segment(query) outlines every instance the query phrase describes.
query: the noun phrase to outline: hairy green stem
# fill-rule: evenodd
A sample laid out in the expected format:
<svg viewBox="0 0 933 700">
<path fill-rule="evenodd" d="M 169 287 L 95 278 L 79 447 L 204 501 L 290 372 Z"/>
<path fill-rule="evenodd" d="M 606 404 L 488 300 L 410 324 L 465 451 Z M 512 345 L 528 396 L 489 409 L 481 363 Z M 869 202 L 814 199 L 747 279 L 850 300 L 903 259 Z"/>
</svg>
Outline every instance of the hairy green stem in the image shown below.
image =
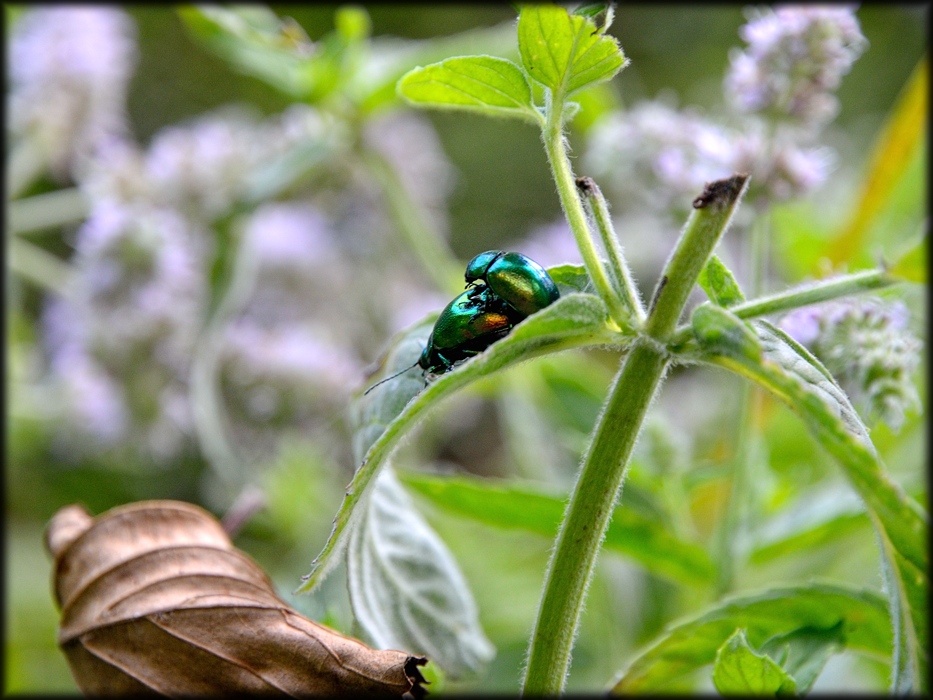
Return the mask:
<svg viewBox="0 0 933 700">
<path fill-rule="evenodd" d="M 740 200 L 747 187 L 748 175 L 736 175 L 729 179 L 717 181 L 709 184 L 703 194 L 694 201 L 694 209 L 685 226 L 682 235 L 667 262 L 653 294 L 646 329 L 647 333 L 658 340 L 665 341 L 673 330 L 702 269 L 705 265 L 723 232 L 728 226 Z"/>
<path fill-rule="evenodd" d="M 640 339 L 634 344 L 617 376 L 586 456 L 563 521 L 550 562 L 544 591 L 529 651 L 523 693 L 530 695 L 553 695 L 561 692 L 569 669 L 571 652 L 586 593 L 593 574 L 598 553 L 625 475 L 628 462 L 645 415 L 660 382 L 667 362 L 666 356 L 648 339 Z"/>
<path fill-rule="evenodd" d="M 884 270 L 873 269 L 805 285 L 800 287 L 730 306 L 728 310 L 743 320 L 791 310 L 801 307 L 890 286 L 900 281 Z M 676 346 L 690 339 L 693 333 L 689 323 L 677 328 L 671 340 L 671 344 Z"/>
<path fill-rule="evenodd" d="M 611 318 L 622 328 L 631 327 L 631 318 L 620 298 L 613 290 L 602 262 L 599 258 L 591 237 L 584 210 L 578 194 L 564 139 L 562 115 L 563 100 L 555 100 L 549 104 L 547 120 L 543 133 L 544 144 L 563 210 L 582 256 L 584 264 L 598 294 L 607 305 Z"/>
<path fill-rule="evenodd" d="M 388 208 L 395 221 L 398 229 L 408 246 L 418 259 L 422 269 L 440 290 L 451 293 L 460 293 L 463 287 L 463 272 L 443 239 L 425 220 L 424 214 L 420 211 L 395 170 L 381 154 L 371 149 L 365 149 L 362 154 L 363 159 L 380 186 Z"/>
<path fill-rule="evenodd" d="M 616 293 L 627 307 L 629 312 L 640 326 L 644 321 L 646 314 L 617 236 L 613 226 L 607 203 L 598 185 L 590 177 L 581 177 L 576 180 L 578 188 L 589 205 L 593 218 L 607 254 Z"/>
<path fill-rule="evenodd" d="M 7 233 L 15 234 L 56 229 L 66 224 L 82 221 L 89 214 L 89 204 L 84 193 L 77 188 L 67 188 L 9 202 L 7 217 Z"/>
<path fill-rule="evenodd" d="M 628 461 L 652 399 L 661 382 L 670 358 L 663 343 L 672 330 L 703 267 L 728 224 L 745 189 L 748 177 L 736 176 L 731 179 L 712 183 L 694 203 L 695 208 L 667 264 L 654 296 L 654 305 L 645 326 L 646 334 L 640 335 L 623 362 L 596 427 L 560 529 L 549 564 L 545 585 L 529 650 L 523 693 L 533 695 L 552 695 L 562 692 L 569 667 L 571 650 L 598 554 L 626 473 Z"/>
</svg>

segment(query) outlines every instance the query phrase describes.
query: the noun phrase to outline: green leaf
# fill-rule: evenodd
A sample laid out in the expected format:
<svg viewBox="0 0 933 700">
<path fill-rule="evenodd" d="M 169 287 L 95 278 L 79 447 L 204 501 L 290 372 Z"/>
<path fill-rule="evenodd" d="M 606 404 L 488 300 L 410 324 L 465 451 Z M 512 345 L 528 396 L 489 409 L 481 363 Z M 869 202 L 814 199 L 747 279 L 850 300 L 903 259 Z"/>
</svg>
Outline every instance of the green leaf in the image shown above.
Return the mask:
<svg viewBox="0 0 933 700">
<path fill-rule="evenodd" d="M 845 647 L 845 637 L 842 622 L 827 629 L 803 627 L 784 634 L 774 636 L 761 646 L 761 650 L 773 659 L 781 659 L 781 667 L 796 681 L 796 694 L 803 694 L 809 691 L 821 671 L 831 656 L 842 651 Z"/>
<path fill-rule="evenodd" d="M 887 587 L 891 602 L 895 630 L 904 629 L 897 642 L 907 660 L 903 664 L 913 678 L 924 680 L 928 653 L 926 600 L 928 593 L 928 561 L 926 547 L 927 515 L 924 509 L 906 494 L 885 470 L 864 425 L 846 396 L 819 361 L 804 348 L 770 323 L 759 321 L 754 324 L 763 350 L 763 358 L 759 360 L 738 353 L 723 353 L 711 349 L 709 361 L 731 369 L 751 379 L 774 393 L 798 413 L 819 443 L 836 458 L 852 485 L 863 499 L 879 533 L 883 559 L 892 567 L 892 582 Z"/>
<path fill-rule="evenodd" d="M 802 551 L 837 543 L 854 533 L 866 534 L 870 531 L 871 523 L 862 500 L 845 483 L 820 491 L 809 490 L 791 506 L 783 509 L 774 517 L 757 526 L 753 532 L 748 561 L 754 564 L 766 563 L 782 556 L 796 556 Z"/>
<path fill-rule="evenodd" d="M 475 29 L 444 37 L 437 37 L 427 40 L 401 40 L 395 37 L 378 36 L 370 39 L 367 49 L 368 59 L 363 69 L 354 74 L 353 92 L 358 98 L 361 113 L 366 114 L 398 101 L 397 86 L 399 80 L 415 66 L 432 64 L 453 56 L 486 54 L 517 58 L 514 21 L 494 26 Z"/>
<path fill-rule="evenodd" d="M 402 475 L 403 482 L 434 502 L 436 506 L 453 513 L 465 516 L 494 527 L 525 530 L 551 539 L 556 535 L 566 504 L 566 496 L 547 493 L 529 486 L 513 483 L 500 483 L 467 477 L 443 477 L 410 473 Z M 688 585 L 704 585 L 712 580 L 714 573 L 711 561 L 703 548 L 676 538 L 660 520 L 628 505 L 616 507 L 603 544 L 606 549 L 632 557 L 654 574 Z"/>
<path fill-rule="evenodd" d="M 178 13 L 191 33 L 213 51 L 244 73 L 255 76 L 288 95 L 314 102 L 328 95 L 343 85 L 351 76 L 358 46 L 365 38 L 368 19 L 359 14 L 363 10 L 337 11 L 338 30 L 331 32 L 317 42 L 311 42 L 297 23 L 289 18 L 280 18 L 270 9 L 260 6 L 235 6 L 231 9 L 212 5 L 179 7 Z"/>
<path fill-rule="evenodd" d="M 727 307 L 745 301 L 745 297 L 731 272 L 716 255 L 712 255 L 698 277 L 698 283 L 713 303 L 723 307 Z"/>
<path fill-rule="evenodd" d="M 890 659 L 891 641 L 891 626 L 885 599 L 873 591 L 822 583 L 810 583 L 803 585 L 772 589 L 760 593 L 740 595 L 723 600 L 699 615 L 673 625 L 632 661 L 612 689 L 614 693 L 629 694 L 662 691 L 676 686 L 677 682 L 698 669 L 713 662 L 722 641 L 738 628 L 745 629 L 748 641 L 757 648 L 773 637 L 806 627 L 829 630 L 841 623 L 846 649 L 883 660 Z"/>
<path fill-rule="evenodd" d="M 520 68 L 509 60 L 488 56 L 469 56 L 453 58 L 424 67 L 418 67 L 405 74 L 398 83 L 398 93 L 408 101 L 418 106 L 463 110 L 491 115 L 516 117 L 538 122 L 542 119 L 533 106 L 530 86 Z"/>
<path fill-rule="evenodd" d="M 593 292 L 593 285 L 584 265 L 563 264 L 556 266 L 547 269 L 547 271 L 557 285 L 562 296 L 568 293 L 585 292 Z"/>
<path fill-rule="evenodd" d="M 738 628 L 717 651 L 712 679 L 716 688 L 722 695 L 793 695 L 796 690 L 796 681 L 767 655 L 756 653 L 748 644 L 744 631 Z"/>
<path fill-rule="evenodd" d="M 473 381 L 508 366 L 537 356 L 571 348 L 629 341 L 612 331 L 608 325 L 605 304 L 596 296 L 585 294 L 570 294 L 524 320 L 506 337 L 453 370 L 438 377 L 412 399 L 411 393 L 415 388 L 413 376 L 420 378 L 420 370 L 404 374 L 358 399 L 361 409 L 374 416 L 374 422 L 361 421 L 362 428 L 354 437 L 354 446 L 368 449 L 348 488 L 342 505 L 336 516 L 332 533 L 298 591 L 312 590 L 335 565 L 338 553 L 345 548 L 348 535 L 363 509 L 355 508 L 370 491 L 374 478 L 405 435 L 409 433 L 433 406 Z M 409 334 L 400 337 L 400 341 L 407 349 L 405 353 L 393 353 L 393 366 L 399 369 L 415 363 L 428 333 L 426 322 L 422 322 Z M 393 409 L 399 411 L 391 422 L 386 423 Z"/>
<path fill-rule="evenodd" d="M 707 352 L 753 362 L 761 359 L 762 349 L 755 333 L 749 324 L 722 307 L 706 303 L 696 307 L 691 316 L 691 325 L 695 336 L 703 349 Z"/>
<path fill-rule="evenodd" d="M 565 8 L 551 4 L 530 4 L 522 6 L 518 26 L 519 48 L 524 68 L 530 77 L 551 90 L 562 99 L 589 85 L 610 79 L 624 67 L 626 59 L 616 40 L 611 36 L 600 33 L 593 21 L 584 16 L 569 14 Z"/>
<path fill-rule="evenodd" d="M 318 49 L 310 43 L 295 38 L 295 24 L 281 19 L 269 9 L 261 6 L 242 6 L 232 9 L 215 6 L 186 6 L 178 9 L 179 16 L 192 34 L 217 54 L 243 72 L 258 77 L 284 93 L 296 96 L 303 96 L 309 90 L 303 74 L 303 67 Z"/>
</svg>

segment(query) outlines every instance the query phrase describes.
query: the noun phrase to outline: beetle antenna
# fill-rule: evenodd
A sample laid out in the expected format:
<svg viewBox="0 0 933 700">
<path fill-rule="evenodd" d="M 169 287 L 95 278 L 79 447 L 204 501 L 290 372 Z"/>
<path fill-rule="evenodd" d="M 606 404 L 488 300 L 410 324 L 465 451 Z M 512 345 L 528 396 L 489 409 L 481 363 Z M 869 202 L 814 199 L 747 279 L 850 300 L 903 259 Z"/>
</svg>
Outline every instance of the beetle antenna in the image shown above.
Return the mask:
<svg viewBox="0 0 933 700">
<path fill-rule="evenodd" d="M 383 379 L 371 386 L 365 391 L 363 395 L 366 395 L 376 387 L 404 373 L 418 365 L 420 360 L 407 367 Z"/>
</svg>

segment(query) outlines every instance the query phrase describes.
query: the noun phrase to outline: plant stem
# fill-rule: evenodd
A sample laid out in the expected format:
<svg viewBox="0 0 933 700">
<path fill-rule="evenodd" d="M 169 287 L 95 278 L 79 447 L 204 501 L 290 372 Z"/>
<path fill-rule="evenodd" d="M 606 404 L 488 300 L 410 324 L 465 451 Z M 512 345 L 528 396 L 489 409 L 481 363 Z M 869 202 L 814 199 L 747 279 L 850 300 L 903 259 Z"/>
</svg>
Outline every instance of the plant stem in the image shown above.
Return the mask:
<svg viewBox="0 0 933 700">
<path fill-rule="evenodd" d="M 604 300 L 609 310 L 610 316 L 622 329 L 631 327 L 631 318 L 619 296 L 613 291 L 602 262 L 599 258 L 592 241 L 584 209 L 577 193 L 577 189 L 566 149 L 562 123 L 563 101 L 555 98 L 548 106 L 546 123 L 543 133 L 544 144 L 563 210 L 582 256 L 584 264 L 598 294 Z"/>
<path fill-rule="evenodd" d="M 231 499 L 243 488 L 243 477 L 247 473 L 245 463 L 230 440 L 230 429 L 219 384 L 219 365 L 224 333 L 228 325 L 245 306 L 255 288 L 258 272 L 258 261 L 241 237 L 233 243 L 237 246 L 232 275 L 220 300 L 206 324 L 197 342 L 191 364 L 189 394 L 197 437 L 201 448 Z"/>
<path fill-rule="evenodd" d="M 549 565 L 535 628 L 531 639 L 523 693 L 535 695 L 552 695 L 562 692 L 569 667 L 571 650 L 598 553 L 626 472 L 628 461 L 650 404 L 660 384 L 670 359 L 663 343 L 674 327 L 702 268 L 729 222 L 746 185 L 747 176 L 736 176 L 728 180 L 712 183 L 694 203 L 695 208 L 666 266 L 655 294 L 655 303 L 645 326 L 646 333 L 637 338 L 622 365 L 598 422 L 563 521 Z"/>
<path fill-rule="evenodd" d="M 701 271 L 705 265 L 723 232 L 728 226 L 747 185 L 748 175 L 736 175 L 729 179 L 717 181 L 709 184 L 703 194 L 694 201 L 694 209 L 684 228 L 682 235 L 667 262 L 653 294 L 646 329 L 647 333 L 657 340 L 664 342 L 673 330 Z"/>
<path fill-rule="evenodd" d="M 745 319 L 768 315 L 859 293 L 891 286 L 899 281 L 884 270 L 873 269 L 814 283 L 731 306 L 728 310 L 740 318 Z M 679 345 L 692 337 L 692 328 L 687 324 L 676 330 L 671 340 L 671 345 Z"/>
<path fill-rule="evenodd" d="M 89 204 L 83 192 L 77 188 L 67 188 L 9 202 L 7 225 L 7 232 L 13 234 L 56 229 L 66 224 L 82 221 L 89 214 Z"/>
<path fill-rule="evenodd" d="M 71 281 L 74 275 L 72 267 L 66 262 L 36 245 L 16 237 L 11 237 L 8 243 L 9 261 L 10 269 L 18 275 L 30 281 L 45 291 L 50 291 L 63 297 L 67 297 L 70 291 Z"/>
<path fill-rule="evenodd" d="M 743 553 L 740 547 L 752 497 L 751 490 L 753 475 L 756 466 L 753 446 L 759 443 L 759 431 L 756 421 L 761 405 L 761 396 L 755 385 L 744 381 L 739 388 L 738 421 L 734 453 L 731 462 L 731 483 L 725 502 L 725 510 L 717 532 L 715 544 L 717 569 L 716 591 L 717 597 L 721 597 L 732 590 Z M 767 205 L 763 204 L 757 208 L 757 215 L 751 226 L 747 263 L 749 271 L 751 294 L 755 297 L 761 296 L 767 277 L 770 230 Z"/>
<path fill-rule="evenodd" d="M 440 290 L 451 293 L 458 293 L 462 291 L 463 283 L 463 274 L 459 265 L 450 251 L 446 243 L 434 229 L 429 225 L 395 170 L 381 154 L 371 149 L 363 149 L 362 158 L 379 184 L 387 205 L 399 231 L 410 249 L 418 259 L 424 271 Z"/>
<path fill-rule="evenodd" d="M 616 379 L 592 440 L 559 533 L 549 567 L 536 625 L 532 637 L 523 692 L 530 695 L 557 694 L 562 691 L 569 667 L 571 651 L 586 593 L 593 574 L 598 553 L 625 475 L 627 464 L 645 415 L 660 382 L 667 362 L 666 356 L 650 341 L 639 339 L 633 345 Z"/>
<path fill-rule="evenodd" d="M 626 305 L 630 314 L 637 320 L 640 326 L 644 321 L 646 314 L 617 236 L 613 226 L 607 203 L 597 184 L 589 177 L 577 178 L 576 184 L 590 206 L 593 218 L 607 254 L 616 293 Z"/>
</svg>

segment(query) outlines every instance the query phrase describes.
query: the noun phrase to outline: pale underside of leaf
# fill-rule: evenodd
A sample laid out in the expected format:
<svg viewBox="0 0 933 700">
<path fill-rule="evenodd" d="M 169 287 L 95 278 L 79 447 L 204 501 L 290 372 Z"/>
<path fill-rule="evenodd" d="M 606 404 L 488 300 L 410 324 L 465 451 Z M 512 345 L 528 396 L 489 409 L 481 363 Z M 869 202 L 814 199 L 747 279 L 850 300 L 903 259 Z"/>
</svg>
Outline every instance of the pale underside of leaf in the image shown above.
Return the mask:
<svg viewBox="0 0 933 700">
<path fill-rule="evenodd" d="M 350 537 L 347 550 L 348 584 L 355 616 L 379 648 L 411 650 L 426 655 L 453 677 L 475 673 L 492 658 L 494 650 L 479 625 L 477 610 L 468 586 L 453 557 L 440 539 L 421 517 L 398 481 L 390 465 L 386 465 L 377 477 L 365 511 Z"/>
</svg>

